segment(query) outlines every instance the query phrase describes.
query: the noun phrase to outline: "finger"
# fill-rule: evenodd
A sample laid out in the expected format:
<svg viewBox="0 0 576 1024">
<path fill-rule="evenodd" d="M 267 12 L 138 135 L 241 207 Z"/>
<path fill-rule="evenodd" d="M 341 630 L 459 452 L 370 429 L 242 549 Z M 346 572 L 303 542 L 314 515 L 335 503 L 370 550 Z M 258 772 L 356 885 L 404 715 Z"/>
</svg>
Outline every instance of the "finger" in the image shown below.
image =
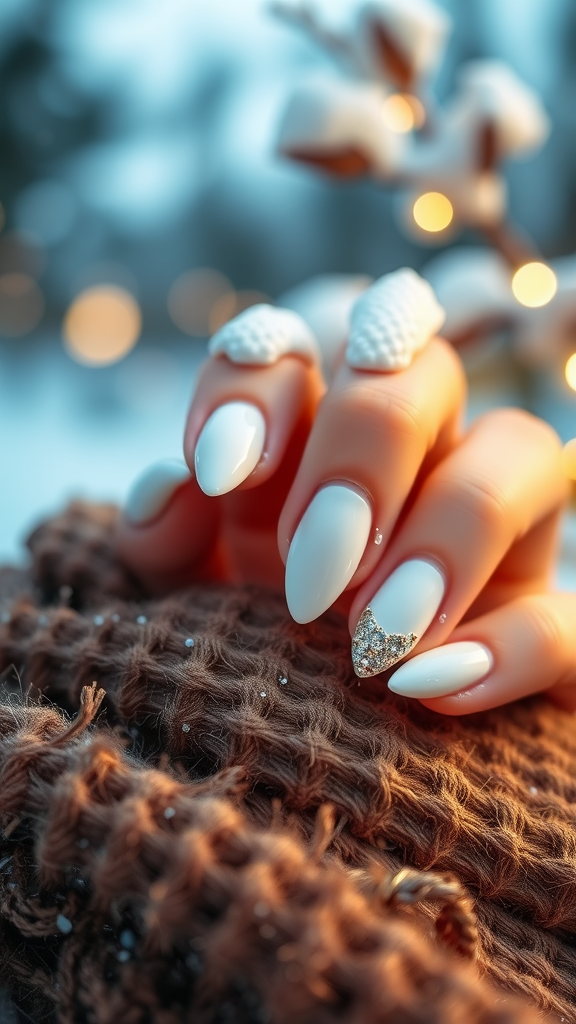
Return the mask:
<svg viewBox="0 0 576 1024">
<path fill-rule="evenodd" d="M 308 430 L 325 387 L 316 358 L 316 342 L 304 322 L 296 313 L 263 305 L 253 307 L 226 325 L 211 341 L 211 350 L 218 355 L 208 360 L 201 374 L 188 418 L 184 442 L 185 458 L 203 490 L 211 496 L 223 495 L 239 487 L 248 488 L 260 486 L 278 471 L 292 437 L 300 424 L 305 421 Z"/>
<path fill-rule="evenodd" d="M 556 593 L 544 595 L 528 595 L 456 629 L 447 644 L 414 657 L 395 671 L 387 684 L 393 692 L 421 700 L 428 708 L 448 715 L 460 715 L 487 710 L 547 689 L 567 707 L 576 708 L 576 594 Z"/>
<path fill-rule="evenodd" d="M 492 411 L 477 421 L 463 441 L 431 473 L 424 482 L 415 503 L 370 579 L 361 587 L 351 609 L 350 624 L 354 630 L 352 652 L 356 673 L 364 677 L 384 671 L 414 648 L 426 633 L 421 649 L 439 646 L 453 630 L 509 554 L 491 597 L 510 596 L 515 587 L 530 588 L 529 568 L 534 572 L 534 582 L 542 586 L 546 558 L 550 557 L 559 511 L 567 496 L 567 481 L 561 465 L 561 445 L 555 432 L 545 423 L 518 409 Z M 511 552 L 516 543 L 521 544 L 522 559 Z"/>
<path fill-rule="evenodd" d="M 435 337 L 404 372 L 390 374 L 367 372 L 342 363 L 320 408 L 297 475 L 280 518 L 278 538 L 281 555 L 285 561 L 290 553 L 286 571 L 286 594 L 291 613 L 297 621 L 310 621 L 331 605 L 347 586 L 358 585 L 373 572 L 426 458 L 437 458 L 454 444 L 457 437 L 466 384 L 458 357 L 447 343 Z"/>
<path fill-rule="evenodd" d="M 117 528 L 116 549 L 120 559 L 141 582 L 149 593 L 161 593 L 184 585 L 194 579 L 221 578 L 225 570 L 216 547 L 219 527 L 219 510 L 214 508 L 214 504 L 200 489 L 183 462 L 175 460 L 166 460 L 149 468 L 133 485 Z"/>
</svg>

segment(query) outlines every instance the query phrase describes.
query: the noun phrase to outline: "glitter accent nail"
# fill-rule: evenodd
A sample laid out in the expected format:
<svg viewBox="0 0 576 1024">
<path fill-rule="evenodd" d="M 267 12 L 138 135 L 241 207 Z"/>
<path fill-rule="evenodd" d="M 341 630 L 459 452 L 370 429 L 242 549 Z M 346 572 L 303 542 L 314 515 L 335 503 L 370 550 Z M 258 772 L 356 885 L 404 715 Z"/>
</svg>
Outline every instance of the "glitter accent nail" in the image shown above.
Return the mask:
<svg viewBox="0 0 576 1024">
<path fill-rule="evenodd" d="M 369 605 L 362 614 L 356 627 L 352 641 L 352 659 L 355 672 L 360 677 L 368 677 L 383 672 L 407 655 L 414 647 L 419 639 L 413 632 L 407 635 L 397 633 L 387 634 L 378 624 Z"/>
<path fill-rule="evenodd" d="M 376 546 L 380 546 L 382 542 L 383 538 L 381 531 L 377 528 L 376 527 L 374 539 L 374 543 Z"/>
<path fill-rule="evenodd" d="M 439 616 L 439 620 L 438 621 L 442 624 L 444 624 L 446 622 L 447 616 L 445 613 L 443 613 Z"/>
</svg>

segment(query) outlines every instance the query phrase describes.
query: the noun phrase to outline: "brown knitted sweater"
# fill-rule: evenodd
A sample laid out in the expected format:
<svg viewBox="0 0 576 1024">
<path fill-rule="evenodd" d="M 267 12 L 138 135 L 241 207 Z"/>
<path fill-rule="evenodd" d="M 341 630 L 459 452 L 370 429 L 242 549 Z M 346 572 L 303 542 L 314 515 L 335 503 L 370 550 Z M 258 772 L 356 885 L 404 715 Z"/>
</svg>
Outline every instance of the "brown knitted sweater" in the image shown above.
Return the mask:
<svg viewBox="0 0 576 1024">
<path fill-rule="evenodd" d="M 539 698 L 464 719 L 445 718 L 385 691 L 378 680 L 358 682 L 352 673 L 346 624 L 331 614 L 306 627 L 293 623 L 279 595 L 249 588 L 195 586 L 159 601 L 149 600 L 114 558 L 111 540 L 116 510 L 77 504 L 31 535 L 31 571 L 0 570 L 0 669 L 4 683 L 0 720 L 0 975 L 22 1021 L 103 1024 L 265 1024 L 508 1024 L 541 1020 L 576 1022 L 576 738 L 575 719 Z"/>
</svg>

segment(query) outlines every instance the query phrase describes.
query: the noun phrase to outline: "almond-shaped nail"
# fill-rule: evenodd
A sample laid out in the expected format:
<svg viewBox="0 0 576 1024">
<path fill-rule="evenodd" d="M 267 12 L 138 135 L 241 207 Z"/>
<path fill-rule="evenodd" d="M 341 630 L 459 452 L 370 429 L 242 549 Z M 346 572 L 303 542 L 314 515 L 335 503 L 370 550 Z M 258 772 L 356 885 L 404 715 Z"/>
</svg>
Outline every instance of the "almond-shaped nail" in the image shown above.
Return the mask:
<svg viewBox="0 0 576 1024">
<path fill-rule="evenodd" d="M 195 470 L 198 483 L 203 492 L 211 496 L 222 495 L 232 490 L 245 480 L 258 464 L 263 452 L 266 430 L 265 420 L 259 409 L 250 403 L 235 401 L 220 406 L 207 420 L 198 439 L 195 452 Z"/>
<path fill-rule="evenodd" d="M 493 664 L 491 652 L 482 644 L 470 641 L 463 641 L 444 645 L 416 656 L 396 671 L 388 682 L 388 686 L 393 692 L 412 698 L 430 698 L 444 696 L 459 692 L 480 681 L 491 671 Z"/>
<path fill-rule="evenodd" d="M 444 577 L 432 563 L 421 559 L 412 559 L 401 564 L 384 582 L 358 620 L 352 640 L 352 659 L 355 672 L 360 677 L 369 677 L 385 671 L 408 654 L 416 645 L 432 621 L 441 603 L 445 589 Z"/>
<path fill-rule="evenodd" d="M 285 583 L 287 604 L 292 617 L 299 623 L 312 621 L 333 604 L 349 583 L 360 562 L 371 532 L 372 513 L 368 501 L 350 487 L 338 484 L 330 484 L 318 491 L 305 512 L 292 539 L 287 558 Z"/>
<path fill-rule="evenodd" d="M 168 459 L 151 466 L 136 480 L 131 489 L 125 504 L 124 511 L 125 517 L 131 522 L 138 525 L 151 521 L 159 516 L 166 506 L 174 493 L 186 480 L 190 479 L 190 471 L 183 461 Z"/>
</svg>

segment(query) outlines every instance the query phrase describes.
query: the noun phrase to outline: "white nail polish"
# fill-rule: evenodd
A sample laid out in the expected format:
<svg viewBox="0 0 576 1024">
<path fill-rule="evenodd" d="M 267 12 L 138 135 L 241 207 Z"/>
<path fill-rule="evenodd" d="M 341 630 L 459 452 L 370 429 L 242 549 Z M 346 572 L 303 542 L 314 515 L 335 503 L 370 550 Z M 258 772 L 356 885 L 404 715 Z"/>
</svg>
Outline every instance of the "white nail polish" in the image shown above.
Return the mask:
<svg viewBox="0 0 576 1024">
<path fill-rule="evenodd" d="M 389 689 L 396 693 L 413 698 L 428 698 L 444 696 L 456 693 L 483 679 L 491 670 L 494 661 L 489 650 L 481 644 L 469 641 L 447 644 L 418 655 L 402 666 L 393 674 L 388 683 Z"/>
<path fill-rule="evenodd" d="M 388 577 L 359 618 L 352 640 L 352 660 L 356 674 L 360 677 L 372 676 L 384 671 L 407 655 L 416 645 L 432 621 L 444 596 L 445 582 L 439 570 L 430 562 L 420 559 L 413 559 L 403 563 Z"/>
<path fill-rule="evenodd" d="M 345 485 L 331 484 L 318 491 L 301 519 L 290 546 L 286 564 L 286 598 L 291 615 L 298 622 L 304 623 L 313 620 L 330 607 L 347 586 L 358 566 L 370 537 L 372 516 L 370 505 L 360 494 Z"/>
<path fill-rule="evenodd" d="M 264 417 L 257 407 L 246 402 L 234 401 L 220 406 L 208 419 L 198 439 L 195 454 L 195 468 L 198 484 L 207 495 L 214 496 L 224 494 L 232 490 L 245 480 L 258 464 L 263 451 L 266 429 Z"/>
<path fill-rule="evenodd" d="M 126 501 L 124 511 L 126 518 L 135 524 L 139 524 L 151 521 L 159 515 L 166 506 L 176 489 L 191 476 L 188 468 L 183 461 L 175 460 L 165 460 L 149 467 L 133 485 Z"/>
</svg>

